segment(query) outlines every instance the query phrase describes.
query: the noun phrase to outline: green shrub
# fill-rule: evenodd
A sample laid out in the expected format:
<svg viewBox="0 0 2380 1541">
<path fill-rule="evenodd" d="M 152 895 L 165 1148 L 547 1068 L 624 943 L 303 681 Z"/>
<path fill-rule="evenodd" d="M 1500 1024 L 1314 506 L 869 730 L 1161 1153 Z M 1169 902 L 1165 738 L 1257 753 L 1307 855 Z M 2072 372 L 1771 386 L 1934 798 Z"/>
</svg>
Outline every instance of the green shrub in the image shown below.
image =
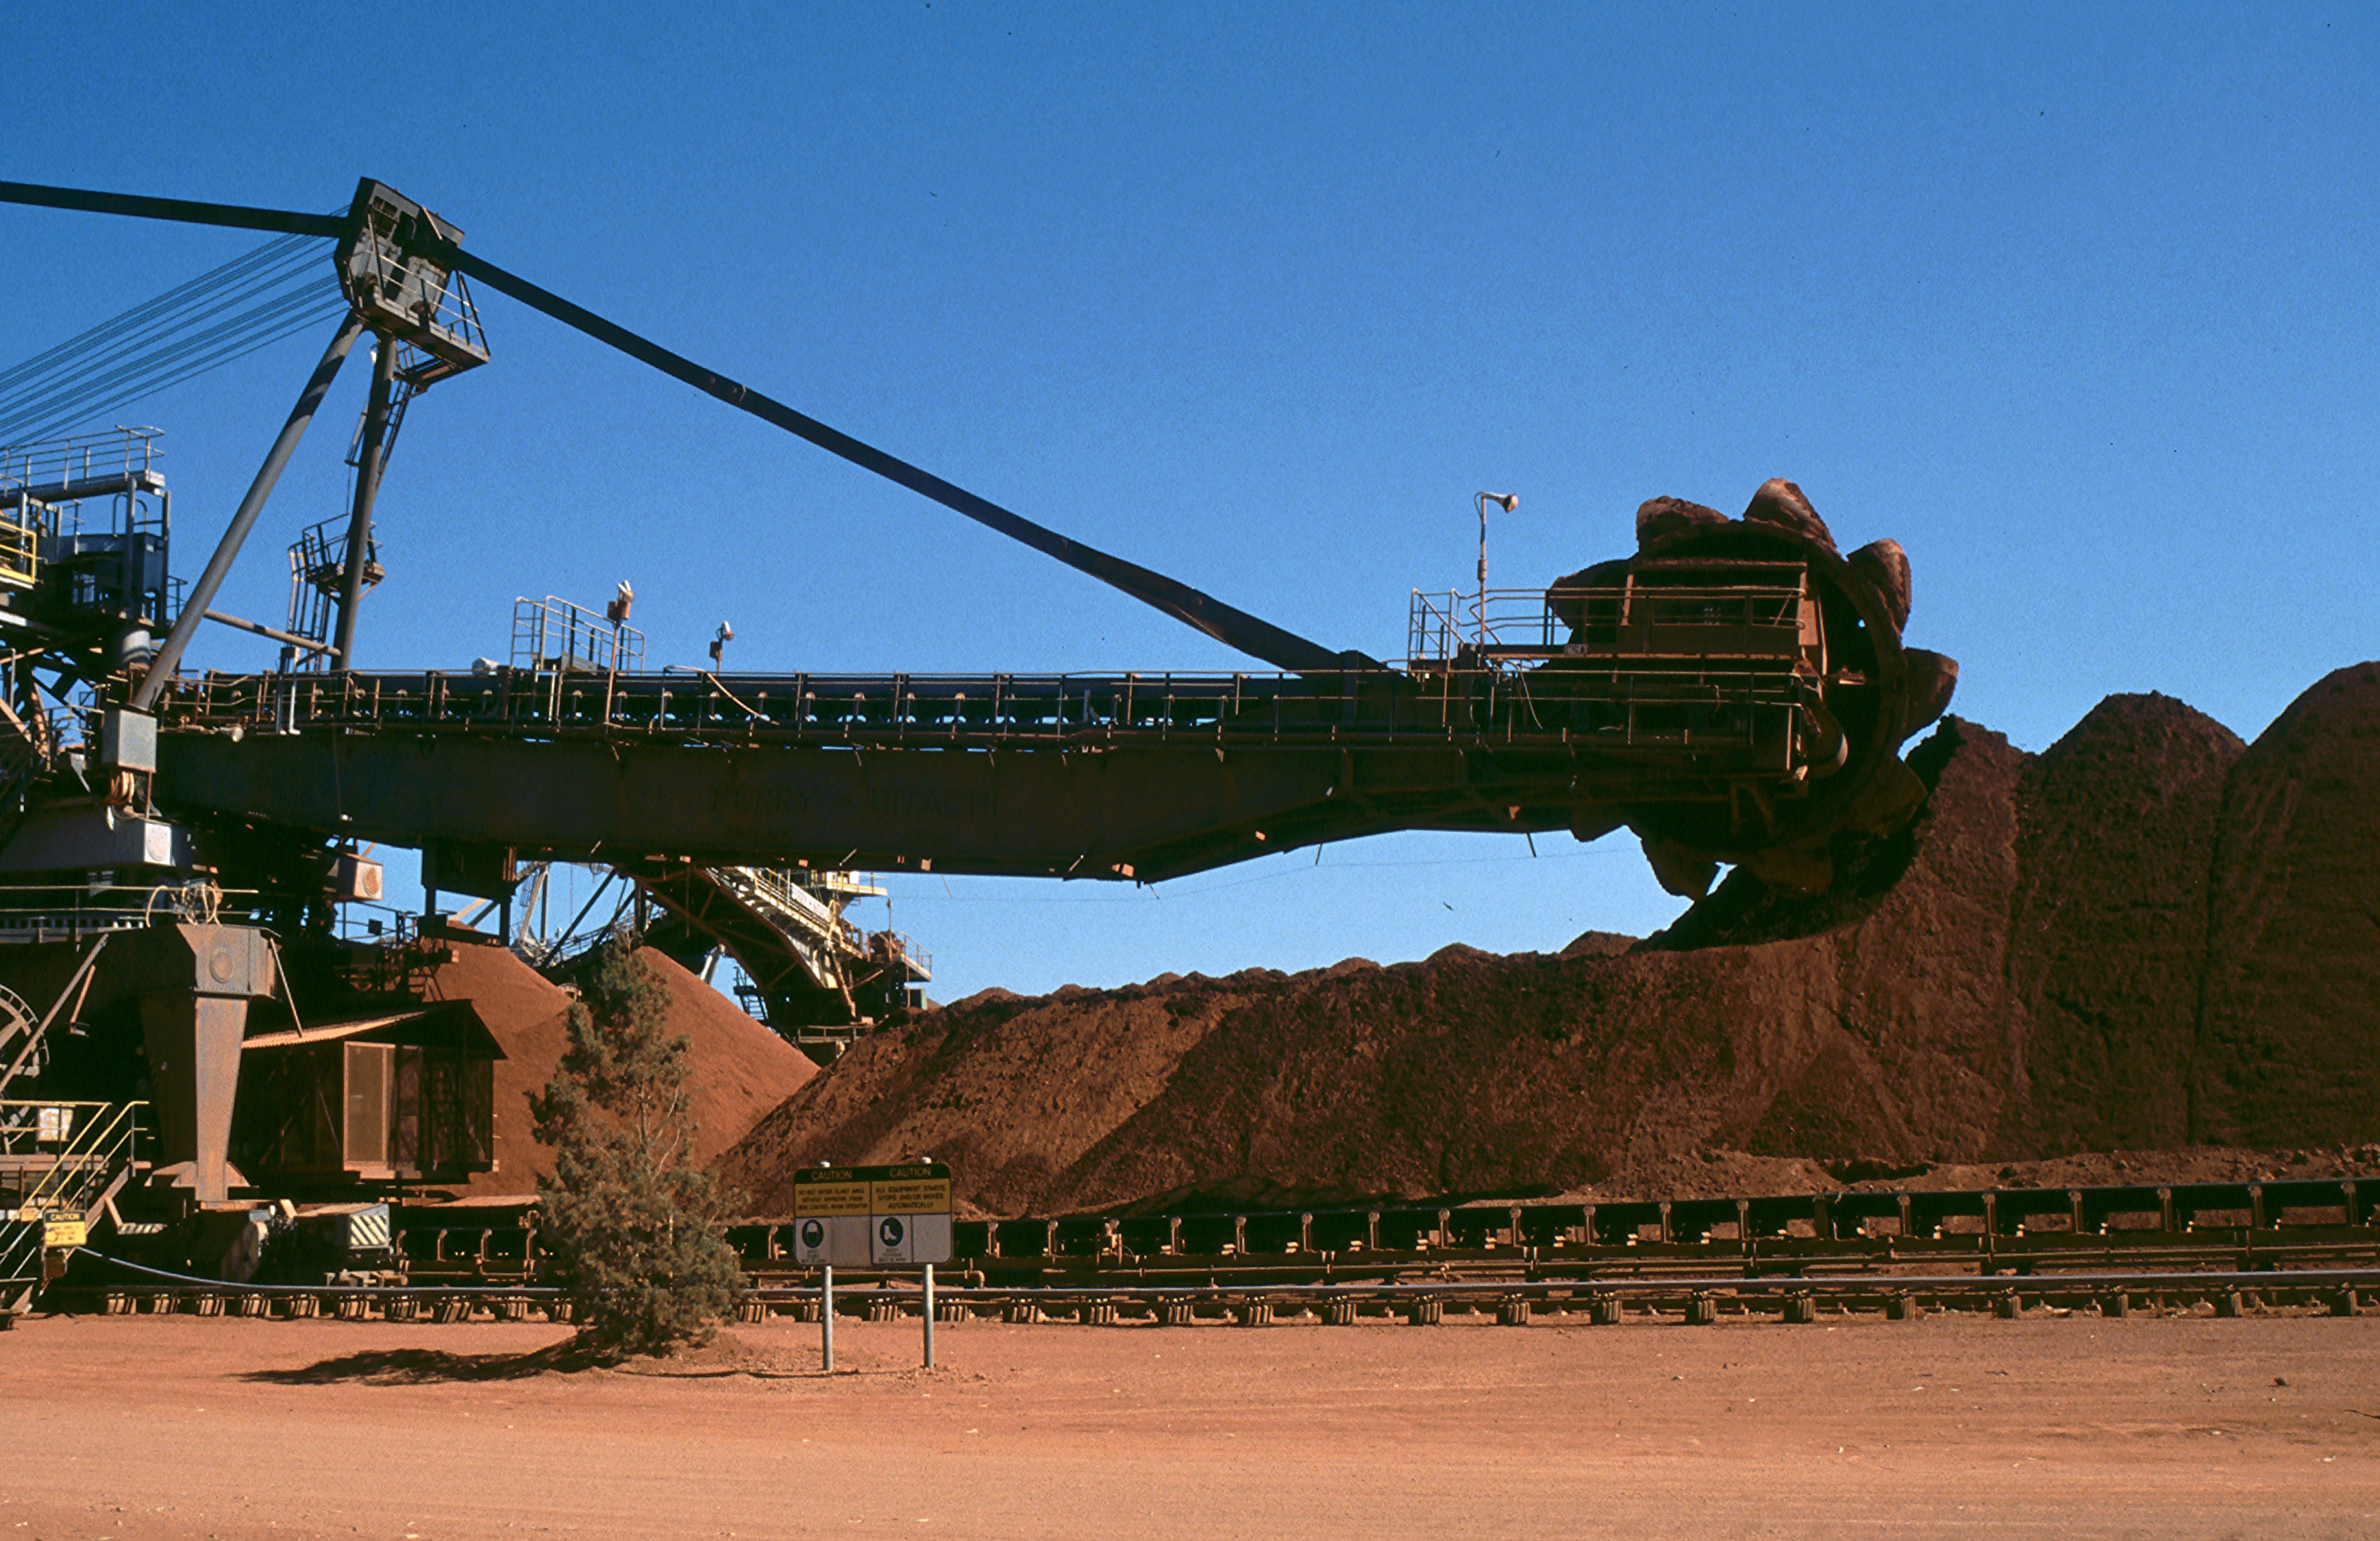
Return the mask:
<svg viewBox="0 0 2380 1541">
<path fill-rule="evenodd" d="M 667 989 L 623 937 L 605 943 L 582 983 L 582 998 L 569 1009 L 567 1049 L 544 1093 L 530 1098 L 538 1140 L 556 1150 L 555 1171 L 540 1183 L 540 1244 L 552 1258 L 580 1328 L 580 1344 L 602 1358 L 663 1352 L 677 1344 L 709 1341 L 717 1322 L 729 1315 L 745 1282 L 735 1256 L 723 1238 L 723 1206 L 710 1175 L 690 1163 L 693 1125 L 686 1092 L 688 1039 L 666 1034 Z"/>
</svg>

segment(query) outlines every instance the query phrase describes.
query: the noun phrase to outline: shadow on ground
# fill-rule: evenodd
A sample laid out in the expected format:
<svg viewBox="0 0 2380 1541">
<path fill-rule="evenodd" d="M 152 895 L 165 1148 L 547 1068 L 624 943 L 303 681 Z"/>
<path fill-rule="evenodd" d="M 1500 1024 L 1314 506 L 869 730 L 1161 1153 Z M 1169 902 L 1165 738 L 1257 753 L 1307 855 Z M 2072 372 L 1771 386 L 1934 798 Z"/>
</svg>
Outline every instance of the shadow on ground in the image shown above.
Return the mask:
<svg viewBox="0 0 2380 1541">
<path fill-rule="evenodd" d="M 394 1385 L 511 1380 L 595 1367 L 599 1362 L 568 1341 L 531 1353 L 472 1354 L 419 1348 L 367 1350 L 334 1356 L 302 1366 L 250 1371 L 241 1377 L 251 1382 L 285 1385 L 319 1385 L 347 1383 Z"/>
<path fill-rule="evenodd" d="M 326 1358 L 306 1365 L 249 1371 L 241 1377 L 251 1382 L 282 1385 L 367 1384 L 390 1386 L 518 1380 L 546 1375 L 606 1370 L 614 1374 L 659 1378 L 702 1379 L 745 1376 L 759 1378 L 801 1378 L 819 1374 L 815 1353 L 806 1348 L 747 1341 L 730 1329 L 708 1340 L 686 1343 L 660 1355 L 608 1355 L 572 1338 L 530 1353 L 471 1354 L 420 1348 L 363 1350 Z"/>
</svg>

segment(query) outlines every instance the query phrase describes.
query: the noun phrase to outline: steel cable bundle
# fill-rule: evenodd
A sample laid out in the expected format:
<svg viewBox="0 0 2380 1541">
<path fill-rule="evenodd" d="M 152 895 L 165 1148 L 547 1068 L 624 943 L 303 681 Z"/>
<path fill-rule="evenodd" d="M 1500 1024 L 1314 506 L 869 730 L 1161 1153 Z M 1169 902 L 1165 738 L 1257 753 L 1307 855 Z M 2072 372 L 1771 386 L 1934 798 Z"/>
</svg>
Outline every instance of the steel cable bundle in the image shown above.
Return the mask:
<svg viewBox="0 0 2380 1541">
<path fill-rule="evenodd" d="M 26 443 L 91 423 L 130 401 L 166 389 L 292 334 L 331 322 L 347 309 L 329 261 L 331 241 L 319 237 L 281 237 L 6 370 L 0 370 L 0 443 Z"/>
</svg>

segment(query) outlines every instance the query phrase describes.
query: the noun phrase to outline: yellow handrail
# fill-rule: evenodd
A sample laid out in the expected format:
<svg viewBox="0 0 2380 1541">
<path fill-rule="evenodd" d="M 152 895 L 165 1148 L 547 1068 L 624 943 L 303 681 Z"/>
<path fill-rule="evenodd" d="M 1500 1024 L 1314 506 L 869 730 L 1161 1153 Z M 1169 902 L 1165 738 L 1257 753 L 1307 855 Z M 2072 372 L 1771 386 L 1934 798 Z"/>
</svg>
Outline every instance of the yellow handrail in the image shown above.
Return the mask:
<svg viewBox="0 0 2380 1541">
<path fill-rule="evenodd" d="M 21 589 L 30 589 L 35 584 L 38 562 L 37 529 L 30 519 L 20 518 L 10 513 L 0 513 L 0 585 Z"/>
<path fill-rule="evenodd" d="M 37 1109 L 46 1107 L 105 1110 L 105 1116 L 91 1122 L 80 1122 L 51 1166 L 21 1196 L 20 1203 L 28 1207 L 49 1207 L 43 1201 L 63 1198 L 68 1177 L 90 1167 L 91 1159 L 131 1143 L 138 1131 L 138 1116 L 145 1102 L 117 1103 L 8 1102 L 0 1106 Z"/>
</svg>

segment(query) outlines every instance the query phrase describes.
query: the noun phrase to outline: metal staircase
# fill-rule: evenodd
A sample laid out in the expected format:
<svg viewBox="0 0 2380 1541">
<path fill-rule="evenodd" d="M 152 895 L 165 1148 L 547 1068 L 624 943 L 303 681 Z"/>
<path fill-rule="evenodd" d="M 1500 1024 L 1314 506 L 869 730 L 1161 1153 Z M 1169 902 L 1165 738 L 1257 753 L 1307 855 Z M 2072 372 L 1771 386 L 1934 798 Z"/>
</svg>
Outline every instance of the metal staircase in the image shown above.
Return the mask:
<svg viewBox="0 0 2380 1541">
<path fill-rule="evenodd" d="M 135 1173 L 143 1103 L 0 1101 L 0 1312 L 22 1311 L 55 1276 Z"/>
<path fill-rule="evenodd" d="M 865 932 L 841 914 L 850 901 L 883 892 L 846 873 L 816 870 L 687 866 L 632 873 L 640 890 L 659 904 L 665 917 L 646 929 L 646 941 L 686 960 L 721 947 L 735 959 L 750 984 L 740 994 L 753 1014 L 821 1062 L 831 1059 L 930 977 L 930 958 L 905 936 Z"/>
</svg>

